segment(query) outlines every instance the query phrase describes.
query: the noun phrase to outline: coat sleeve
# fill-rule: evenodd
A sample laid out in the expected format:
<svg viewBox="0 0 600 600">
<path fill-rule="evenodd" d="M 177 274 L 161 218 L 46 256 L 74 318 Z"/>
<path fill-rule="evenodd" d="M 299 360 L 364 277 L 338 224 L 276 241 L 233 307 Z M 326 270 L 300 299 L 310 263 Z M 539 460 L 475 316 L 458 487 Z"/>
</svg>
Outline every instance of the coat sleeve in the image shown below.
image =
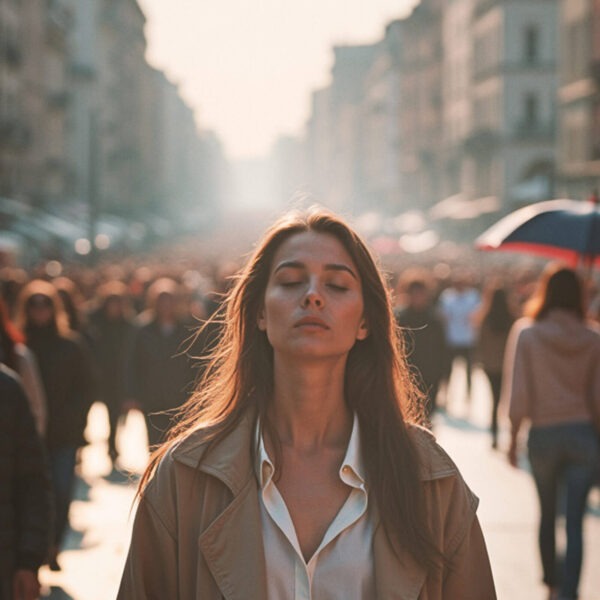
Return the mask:
<svg viewBox="0 0 600 600">
<path fill-rule="evenodd" d="M 451 566 L 445 579 L 443 587 L 443 598 L 449 600 L 459 599 L 466 600 L 496 600 L 496 595 L 490 563 L 482 531 L 477 516 L 475 515 L 467 533 L 459 545 L 455 553 L 451 558 Z"/>
<path fill-rule="evenodd" d="M 118 593 L 117 600 L 160 600 L 169 598 L 178 599 L 177 578 L 177 549 L 176 538 L 149 498 L 143 496 L 138 506 L 133 527 L 131 543 Z"/>
<path fill-rule="evenodd" d="M 174 465 L 171 454 L 167 453 L 159 462 L 154 473 L 141 494 L 134 521 L 130 546 L 118 594 L 116 600 L 158 600 L 179 598 L 178 573 L 179 567 L 177 523 L 176 492 Z"/>
</svg>

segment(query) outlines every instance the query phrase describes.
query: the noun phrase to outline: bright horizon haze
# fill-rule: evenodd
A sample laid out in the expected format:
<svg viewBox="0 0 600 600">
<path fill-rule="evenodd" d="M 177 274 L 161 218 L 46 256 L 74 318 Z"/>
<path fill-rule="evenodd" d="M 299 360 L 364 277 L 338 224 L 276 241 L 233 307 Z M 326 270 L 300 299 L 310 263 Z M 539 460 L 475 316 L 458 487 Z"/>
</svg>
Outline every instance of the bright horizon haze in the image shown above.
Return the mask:
<svg viewBox="0 0 600 600">
<path fill-rule="evenodd" d="M 197 123 L 204 129 L 214 130 L 223 144 L 227 156 L 232 159 L 257 158 L 266 155 L 279 135 L 296 135 L 301 133 L 309 115 L 311 91 L 329 84 L 333 45 L 370 43 L 380 40 L 389 21 L 406 15 L 418 0 L 327 0 L 296 2 L 289 0 L 263 0 L 253 3 L 242 0 L 138 0 L 147 19 L 146 32 L 148 45 L 147 58 L 152 65 L 164 71 L 169 79 L 179 86 L 182 96 L 195 112 Z"/>
</svg>

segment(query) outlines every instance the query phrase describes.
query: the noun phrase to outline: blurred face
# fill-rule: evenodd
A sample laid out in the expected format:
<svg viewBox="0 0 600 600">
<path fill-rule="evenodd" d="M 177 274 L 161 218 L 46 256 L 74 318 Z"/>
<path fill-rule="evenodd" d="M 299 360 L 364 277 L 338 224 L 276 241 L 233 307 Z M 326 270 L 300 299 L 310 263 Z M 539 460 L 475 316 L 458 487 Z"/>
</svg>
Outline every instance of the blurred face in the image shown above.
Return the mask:
<svg viewBox="0 0 600 600">
<path fill-rule="evenodd" d="M 156 303 L 156 314 L 159 321 L 169 321 L 175 319 L 176 307 L 175 299 L 171 293 L 165 292 L 159 293 Z"/>
<path fill-rule="evenodd" d="M 106 317 L 110 320 L 115 320 L 120 319 L 123 315 L 123 303 L 122 298 L 115 296 L 109 298 L 106 302 L 105 309 L 105 313 Z"/>
<path fill-rule="evenodd" d="M 29 322 L 36 327 L 40 327 L 48 325 L 52 321 L 54 313 L 52 301 L 49 297 L 42 294 L 34 294 L 27 302 L 27 314 Z"/>
<path fill-rule="evenodd" d="M 357 340 L 365 339 L 368 333 L 363 313 L 364 309 L 362 287 L 356 266 L 339 240 L 333 235 L 310 231 L 293 235 L 284 242 L 275 253 L 264 298 L 264 304 L 258 318 L 258 327 L 266 333 L 276 355 L 301 358 L 345 357 Z"/>
</svg>

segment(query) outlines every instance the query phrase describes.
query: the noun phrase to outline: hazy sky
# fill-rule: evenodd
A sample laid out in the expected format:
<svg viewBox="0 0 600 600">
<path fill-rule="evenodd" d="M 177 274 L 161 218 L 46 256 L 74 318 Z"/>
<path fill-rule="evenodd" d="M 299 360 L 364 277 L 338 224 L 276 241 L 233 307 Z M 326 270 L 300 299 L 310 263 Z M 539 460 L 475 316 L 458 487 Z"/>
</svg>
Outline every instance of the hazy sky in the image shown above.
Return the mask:
<svg viewBox="0 0 600 600">
<path fill-rule="evenodd" d="M 278 134 L 301 132 L 309 112 L 311 91 L 328 83 L 332 59 L 331 46 L 337 43 L 364 43 L 382 39 L 386 22 L 405 14 L 417 0 L 138 0 L 147 17 L 148 60 L 153 65 L 164 70 L 173 82 L 178 84 L 184 97 L 196 111 L 197 120 L 203 127 L 213 129 L 219 134 L 229 157 L 244 158 L 266 154 Z"/>
</svg>

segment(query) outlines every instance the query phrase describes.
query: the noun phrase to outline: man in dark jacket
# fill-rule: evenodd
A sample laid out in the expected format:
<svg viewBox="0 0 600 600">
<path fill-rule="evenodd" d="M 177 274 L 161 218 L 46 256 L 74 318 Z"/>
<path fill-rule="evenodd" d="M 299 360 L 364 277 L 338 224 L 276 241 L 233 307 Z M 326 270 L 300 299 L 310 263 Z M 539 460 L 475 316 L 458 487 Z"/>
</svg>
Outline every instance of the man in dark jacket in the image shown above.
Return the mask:
<svg viewBox="0 0 600 600">
<path fill-rule="evenodd" d="M 432 303 L 432 297 L 428 280 L 423 276 L 414 275 L 405 281 L 404 286 L 406 298 L 406 305 L 396 312 L 396 320 L 398 325 L 403 328 L 407 358 L 410 365 L 417 371 L 416 375 L 419 386 L 426 395 L 426 414 L 429 419 L 436 408 L 436 398 L 444 369 L 445 349 L 445 335 L 443 321 L 436 311 Z"/>
<path fill-rule="evenodd" d="M 0 364 L 0 600 L 33 600 L 39 597 L 38 569 L 47 557 L 50 541 L 51 503 L 50 483 L 43 450 L 25 394 L 15 375 Z"/>
<path fill-rule="evenodd" d="M 163 441 L 172 423 L 173 410 L 185 402 L 193 386 L 195 375 L 192 362 L 187 356 L 186 349 L 191 333 L 178 313 L 178 289 L 175 281 L 168 278 L 160 278 L 151 285 L 148 291 L 148 309 L 144 315 L 145 322 L 136 333 L 132 349 L 129 378 L 132 398 L 145 416 L 150 447 L 154 447 Z"/>
</svg>

